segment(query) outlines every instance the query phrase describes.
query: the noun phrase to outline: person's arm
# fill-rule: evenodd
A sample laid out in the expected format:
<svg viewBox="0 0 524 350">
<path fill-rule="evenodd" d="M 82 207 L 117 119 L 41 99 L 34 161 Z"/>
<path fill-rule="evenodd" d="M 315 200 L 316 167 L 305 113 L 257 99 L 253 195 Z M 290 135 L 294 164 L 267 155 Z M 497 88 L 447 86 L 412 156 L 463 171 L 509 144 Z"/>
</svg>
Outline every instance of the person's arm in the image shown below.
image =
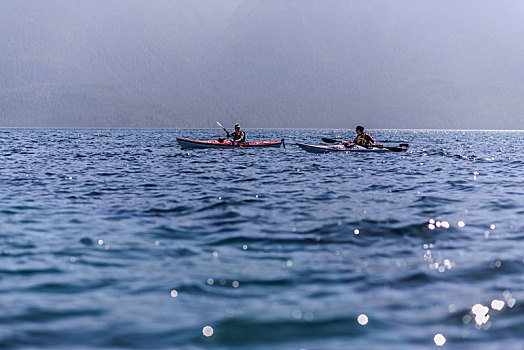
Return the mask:
<svg viewBox="0 0 524 350">
<path fill-rule="evenodd" d="M 368 134 L 366 134 L 367 137 L 369 142 L 374 145 L 376 144 L 375 140 Z"/>
</svg>

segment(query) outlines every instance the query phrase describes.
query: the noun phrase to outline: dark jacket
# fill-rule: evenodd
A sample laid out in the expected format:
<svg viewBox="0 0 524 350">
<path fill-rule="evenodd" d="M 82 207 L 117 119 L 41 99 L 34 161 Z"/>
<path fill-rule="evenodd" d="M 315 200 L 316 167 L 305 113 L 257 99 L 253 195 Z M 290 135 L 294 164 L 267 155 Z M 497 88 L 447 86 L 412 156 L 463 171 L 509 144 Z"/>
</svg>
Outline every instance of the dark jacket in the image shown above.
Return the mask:
<svg viewBox="0 0 524 350">
<path fill-rule="evenodd" d="M 358 145 L 365 145 L 374 144 L 376 143 L 374 139 L 368 134 L 367 133 L 363 133 L 361 134 L 356 136 L 353 142 L 354 143 Z"/>
<path fill-rule="evenodd" d="M 232 138 L 234 142 L 243 143 L 247 142 L 246 141 L 246 136 L 244 131 L 243 130 L 239 130 L 239 132 L 234 131 L 227 136 Z"/>
</svg>

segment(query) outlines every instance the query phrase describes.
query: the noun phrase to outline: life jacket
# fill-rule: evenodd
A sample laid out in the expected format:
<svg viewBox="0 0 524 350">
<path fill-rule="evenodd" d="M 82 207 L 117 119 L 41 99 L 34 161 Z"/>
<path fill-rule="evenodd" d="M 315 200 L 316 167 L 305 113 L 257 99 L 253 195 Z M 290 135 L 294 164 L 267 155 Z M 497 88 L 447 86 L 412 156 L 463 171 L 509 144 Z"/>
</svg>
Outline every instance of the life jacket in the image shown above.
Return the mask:
<svg viewBox="0 0 524 350">
<path fill-rule="evenodd" d="M 368 134 L 367 133 L 364 133 L 357 135 L 353 142 L 354 143 L 360 145 L 367 145 L 374 142 L 373 138 Z"/>
<path fill-rule="evenodd" d="M 233 141 L 241 143 L 244 143 L 245 141 L 245 132 L 242 130 L 241 130 L 237 133 L 236 131 L 231 133 L 230 135 L 233 139 Z"/>
</svg>

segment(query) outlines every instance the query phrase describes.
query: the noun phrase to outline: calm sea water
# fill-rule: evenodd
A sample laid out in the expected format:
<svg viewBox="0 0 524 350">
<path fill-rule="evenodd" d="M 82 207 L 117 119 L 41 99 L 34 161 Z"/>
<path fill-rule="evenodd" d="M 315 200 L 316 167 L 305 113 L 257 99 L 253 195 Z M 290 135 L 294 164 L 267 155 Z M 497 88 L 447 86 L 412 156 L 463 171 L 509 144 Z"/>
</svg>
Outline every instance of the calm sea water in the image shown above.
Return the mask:
<svg viewBox="0 0 524 350">
<path fill-rule="evenodd" d="M 442 344 L 449 349 L 524 349 L 524 132 L 374 130 L 372 135 L 383 144 L 410 143 L 409 153 L 309 155 L 293 144 L 299 141 L 321 144 L 320 137 L 354 137 L 351 130 L 247 130 L 250 140 L 287 140 L 287 149 L 231 150 L 181 150 L 174 137 L 205 139 L 223 136 L 219 130 L 0 130 L 0 309 L 0 348 L 99 349 L 137 348 L 172 349 L 430 349 Z"/>
</svg>

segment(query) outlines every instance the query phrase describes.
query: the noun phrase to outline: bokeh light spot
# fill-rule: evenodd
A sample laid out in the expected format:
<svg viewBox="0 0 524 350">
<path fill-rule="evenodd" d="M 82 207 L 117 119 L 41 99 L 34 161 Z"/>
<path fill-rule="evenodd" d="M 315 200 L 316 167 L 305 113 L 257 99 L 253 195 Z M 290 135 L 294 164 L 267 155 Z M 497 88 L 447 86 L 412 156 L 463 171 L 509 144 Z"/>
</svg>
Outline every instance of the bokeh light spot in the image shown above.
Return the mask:
<svg viewBox="0 0 524 350">
<path fill-rule="evenodd" d="M 500 300 L 493 300 L 491 303 L 491 308 L 498 311 L 502 310 L 505 305 L 505 302 Z"/>
<path fill-rule="evenodd" d="M 434 343 L 438 346 L 442 346 L 446 343 L 446 339 L 443 334 L 439 333 L 434 336 Z"/>
<path fill-rule="evenodd" d="M 207 337 L 211 337 L 213 335 L 214 331 L 214 329 L 210 326 L 205 326 L 202 330 L 203 335 Z"/>
<path fill-rule="evenodd" d="M 369 321 L 368 316 L 364 314 L 360 314 L 357 319 L 358 323 L 361 325 L 367 325 Z"/>
</svg>

